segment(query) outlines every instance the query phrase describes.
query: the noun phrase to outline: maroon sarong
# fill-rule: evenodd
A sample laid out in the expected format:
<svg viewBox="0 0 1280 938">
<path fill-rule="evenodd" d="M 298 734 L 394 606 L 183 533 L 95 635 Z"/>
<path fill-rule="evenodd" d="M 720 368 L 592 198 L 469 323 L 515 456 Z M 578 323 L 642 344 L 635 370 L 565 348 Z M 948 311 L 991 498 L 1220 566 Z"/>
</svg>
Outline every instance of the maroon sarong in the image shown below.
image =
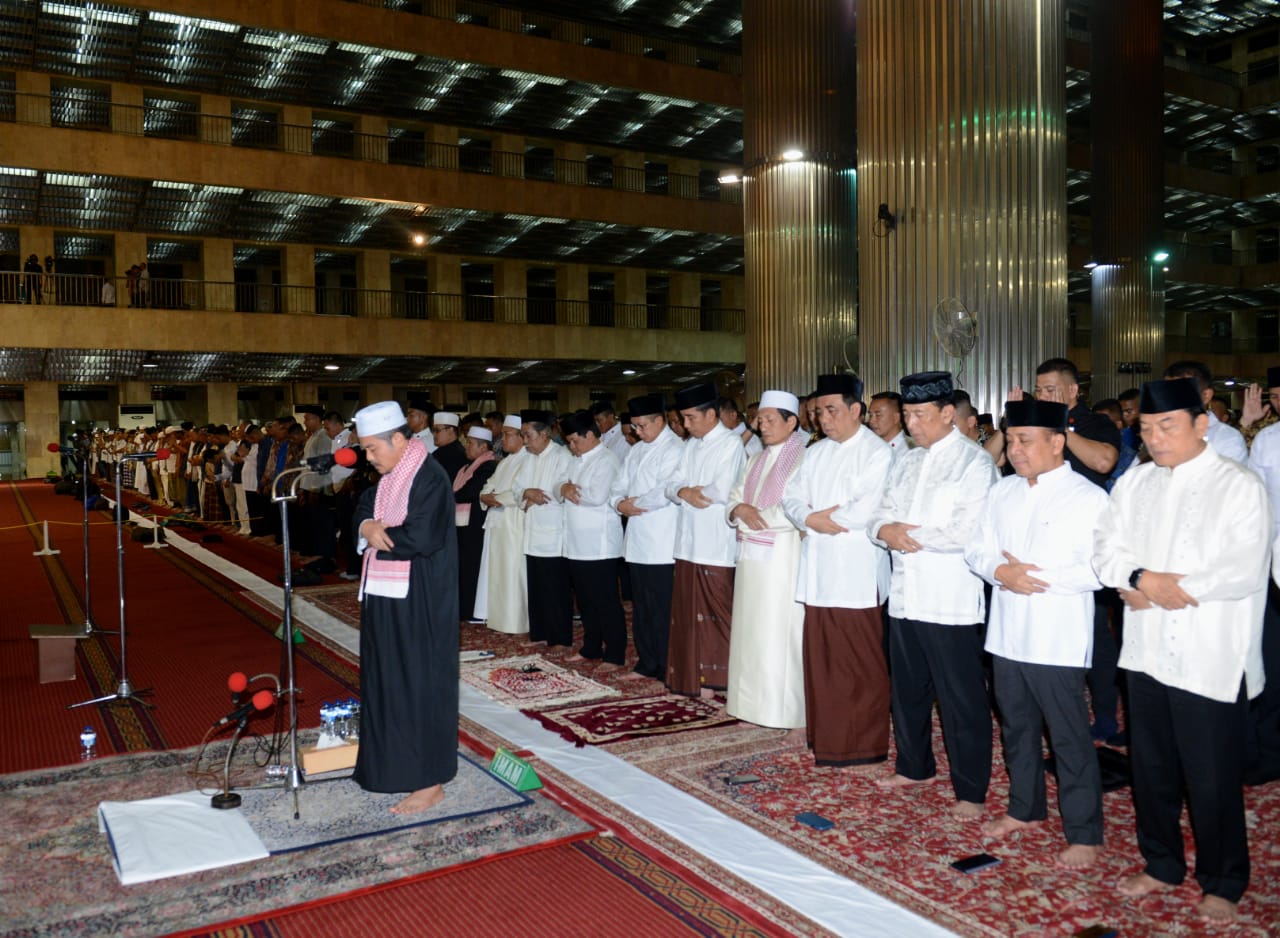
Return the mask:
<svg viewBox="0 0 1280 938">
<path fill-rule="evenodd" d="M 890 724 L 890 683 L 883 650 L 883 626 L 880 608 L 856 609 L 805 606 L 803 650 L 807 737 L 817 764 L 838 766 L 874 763 L 887 759 Z"/>
<path fill-rule="evenodd" d="M 721 690 L 727 688 L 730 632 L 735 568 L 694 564 L 687 561 L 675 560 L 672 611 L 666 684 L 671 692 L 692 696 L 698 695 L 703 687 Z"/>
</svg>

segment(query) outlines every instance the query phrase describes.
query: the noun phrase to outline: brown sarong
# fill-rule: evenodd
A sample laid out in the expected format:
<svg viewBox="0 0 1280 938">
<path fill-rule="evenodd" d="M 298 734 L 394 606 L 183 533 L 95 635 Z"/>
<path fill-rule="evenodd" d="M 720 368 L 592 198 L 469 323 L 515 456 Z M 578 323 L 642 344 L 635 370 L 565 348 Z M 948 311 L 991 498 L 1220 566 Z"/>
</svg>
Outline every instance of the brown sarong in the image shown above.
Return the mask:
<svg viewBox="0 0 1280 938">
<path fill-rule="evenodd" d="M 672 611 L 666 685 L 672 693 L 697 696 L 702 688 L 727 689 L 730 633 L 735 568 L 694 564 L 687 561 L 675 560 Z"/>
<path fill-rule="evenodd" d="M 883 626 L 880 608 L 854 609 L 805 606 L 803 652 L 807 737 L 817 765 L 847 766 L 879 762 L 887 759 L 890 724 L 890 682 L 883 649 Z"/>
</svg>

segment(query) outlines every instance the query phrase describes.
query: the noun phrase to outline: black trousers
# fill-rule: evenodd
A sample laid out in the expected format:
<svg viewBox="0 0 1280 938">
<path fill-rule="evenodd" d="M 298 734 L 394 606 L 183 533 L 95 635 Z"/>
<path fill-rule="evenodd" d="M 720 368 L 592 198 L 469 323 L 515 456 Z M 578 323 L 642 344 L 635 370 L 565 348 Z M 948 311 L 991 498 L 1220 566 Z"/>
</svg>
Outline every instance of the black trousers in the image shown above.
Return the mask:
<svg viewBox="0 0 1280 938">
<path fill-rule="evenodd" d="M 625 618 L 619 594 L 618 571 L 622 563 L 620 557 L 600 560 L 568 560 L 569 571 L 582 619 L 584 636 L 580 654 L 587 659 L 603 659 L 609 663 L 621 665 L 625 663 L 627 640 Z"/>
<path fill-rule="evenodd" d="M 1118 709 L 1120 672 L 1118 667 L 1119 645 L 1112 627 L 1112 610 L 1118 598 L 1116 591 L 1102 588 L 1094 593 L 1094 632 L 1092 664 L 1086 676 L 1095 720 L 1108 718 L 1113 722 L 1117 719 Z"/>
<path fill-rule="evenodd" d="M 1102 791 L 1099 764 L 1090 734 L 1089 714 L 1084 695 L 1086 669 L 1018 662 L 995 655 L 993 661 L 995 694 L 1000 704 L 1003 745 L 1010 781 L 1009 816 L 1022 821 L 1037 821 L 1047 818 L 1047 806 L 1044 761 L 1042 754 L 1042 732 L 1047 727 L 1057 767 L 1058 801 L 1068 844 L 1101 845 L 1103 841 Z"/>
<path fill-rule="evenodd" d="M 337 534 L 337 538 L 342 547 L 345 571 L 350 574 L 357 574 L 361 573 L 362 559 L 356 552 L 356 544 L 358 539 L 354 530 L 354 516 L 358 497 L 347 488 L 335 494 L 334 500 Z"/>
<path fill-rule="evenodd" d="M 272 529 L 267 513 L 275 507 L 265 496 L 256 491 L 246 491 L 246 505 L 249 511 L 251 536 L 258 537 L 271 533 Z"/>
<path fill-rule="evenodd" d="M 1245 780 L 1247 784 L 1254 785 L 1280 779 L 1280 589 L 1270 583 L 1263 624 L 1262 651 L 1264 673 L 1267 679 L 1263 691 L 1251 701 L 1249 709 L 1250 729 L 1247 740 Z"/>
<path fill-rule="evenodd" d="M 1196 879 L 1204 893 L 1238 903 L 1247 886 L 1250 872 L 1243 793 L 1244 755 L 1248 724 L 1248 705 L 1243 686 L 1235 702 L 1225 703 L 1168 686 L 1136 670 L 1129 673 L 1130 749 L 1138 844 L 1146 863 L 1146 873 L 1159 881 L 1177 886 L 1185 878 L 1186 866 L 1180 822 L 1185 791 L 1196 845 Z"/>
<path fill-rule="evenodd" d="M 890 638 L 892 715 L 897 753 L 895 772 L 907 778 L 922 780 L 936 775 L 936 764 L 932 747 L 932 715 L 935 698 L 939 706 L 952 786 L 958 800 L 983 804 L 989 785 L 992 756 L 992 720 L 982 662 L 983 651 L 979 625 L 945 625 L 892 617 Z"/>
<path fill-rule="evenodd" d="M 551 646 L 571 646 L 573 642 L 573 600 L 568 560 L 563 557 L 539 557 L 526 554 L 527 585 L 530 629 L 529 641 L 545 641 Z"/>
<path fill-rule="evenodd" d="M 635 672 L 648 677 L 663 680 L 666 676 L 674 575 L 674 564 L 650 564 L 628 563 L 633 597 L 632 633 L 638 656 Z"/>
<path fill-rule="evenodd" d="M 307 503 L 305 512 L 306 544 L 309 553 L 333 562 L 336 555 L 336 541 L 334 496 L 320 493 L 313 493 Z"/>
</svg>

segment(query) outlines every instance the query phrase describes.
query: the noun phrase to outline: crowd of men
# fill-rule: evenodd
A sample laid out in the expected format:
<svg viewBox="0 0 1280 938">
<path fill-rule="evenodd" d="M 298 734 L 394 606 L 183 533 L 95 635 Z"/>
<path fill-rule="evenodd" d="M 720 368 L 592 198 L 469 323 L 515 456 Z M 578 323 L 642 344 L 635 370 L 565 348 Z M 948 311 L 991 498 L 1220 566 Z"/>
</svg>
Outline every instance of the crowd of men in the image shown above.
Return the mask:
<svg viewBox="0 0 1280 938">
<path fill-rule="evenodd" d="M 979 413 L 946 371 L 915 374 L 866 400 L 861 380 L 850 374 L 822 375 L 809 395 L 771 389 L 744 410 L 706 384 L 632 398 L 621 416 L 605 401 L 576 413 L 454 414 L 418 397 L 378 418 L 374 452 L 382 439 L 439 466 L 452 491 L 459 617 L 615 670 L 626 667 L 626 601 L 637 661 L 625 679 L 662 681 L 669 692 L 712 699 L 723 692 L 731 716 L 784 731 L 820 764 L 882 773 L 877 784 L 902 794 L 936 776 L 931 723 L 938 704 L 957 819 L 984 817 L 998 720 L 1011 787 L 1006 813 L 982 826 L 984 837 L 1001 838 L 1047 818 L 1042 736 L 1048 727 L 1066 843 L 1056 862 L 1069 869 L 1092 866 L 1104 840 L 1097 743 L 1129 748 L 1138 841 L 1146 866 L 1119 886 L 1127 897 L 1173 887 L 1187 874 L 1179 823 L 1184 799 L 1190 802 L 1202 918 L 1230 921 L 1249 880 L 1242 786 L 1280 779 L 1280 679 L 1266 687 L 1265 672 L 1280 673 L 1280 594 L 1270 580 L 1280 459 L 1280 367 L 1269 371 L 1267 389 L 1249 388 L 1239 419 L 1215 397 L 1210 369 L 1198 361 L 1177 362 L 1160 379 L 1090 407 L 1082 401 L 1075 365 L 1054 358 L 1038 367 L 1033 390 L 1012 387 L 1000 420 Z M 271 480 L 298 460 L 358 444 L 338 414 L 307 406 L 264 427 L 171 427 L 154 435 L 102 437 L 99 467 L 108 474 L 122 447 L 172 449 L 137 481 L 157 498 L 272 538 Z M 369 498 L 353 531 L 357 500 L 388 467 L 362 463 L 304 476 L 299 534 L 315 570 L 369 582 L 369 555 L 393 550 L 364 536 L 377 515 Z M 574 648 L 574 618 L 581 618 L 582 644 Z"/>
</svg>

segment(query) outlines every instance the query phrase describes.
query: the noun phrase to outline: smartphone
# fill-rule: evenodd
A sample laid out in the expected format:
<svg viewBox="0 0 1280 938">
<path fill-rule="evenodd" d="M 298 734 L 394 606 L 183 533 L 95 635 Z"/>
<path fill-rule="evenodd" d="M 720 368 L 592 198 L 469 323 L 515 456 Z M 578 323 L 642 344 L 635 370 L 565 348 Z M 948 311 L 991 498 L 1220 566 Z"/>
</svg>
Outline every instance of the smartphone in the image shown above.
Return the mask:
<svg viewBox="0 0 1280 938">
<path fill-rule="evenodd" d="M 968 874 L 997 865 L 1003 861 L 998 858 L 986 853 L 981 853 L 976 855 L 963 858 L 950 864 L 957 871 Z"/>
<path fill-rule="evenodd" d="M 812 812 L 803 812 L 795 815 L 795 820 L 807 825 L 818 831 L 823 831 L 828 830 L 834 827 L 834 822 L 822 816 Z"/>
<path fill-rule="evenodd" d="M 1073 938 L 1119 938 L 1119 930 L 1110 926 L 1100 925 L 1093 925 L 1085 928 L 1074 934 Z"/>
<path fill-rule="evenodd" d="M 739 774 L 726 777 L 725 782 L 730 785 L 739 785 L 755 783 L 762 781 L 761 777 L 755 774 Z"/>
</svg>

